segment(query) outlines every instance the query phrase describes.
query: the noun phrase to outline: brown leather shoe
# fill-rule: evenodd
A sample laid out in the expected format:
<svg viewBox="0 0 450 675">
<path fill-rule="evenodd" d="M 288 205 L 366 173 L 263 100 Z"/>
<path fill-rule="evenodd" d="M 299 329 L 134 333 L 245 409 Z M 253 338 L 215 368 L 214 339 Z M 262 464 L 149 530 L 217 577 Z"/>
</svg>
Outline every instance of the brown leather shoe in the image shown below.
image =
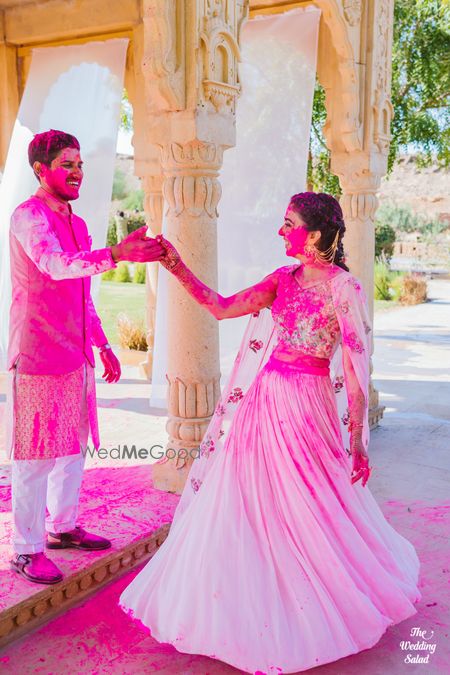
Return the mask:
<svg viewBox="0 0 450 675">
<path fill-rule="evenodd" d="M 105 538 L 86 531 L 82 528 L 78 526 L 74 530 L 64 533 L 48 533 L 48 539 L 46 545 L 47 549 L 57 549 L 74 548 L 86 550 L 103 550 L 111 547 L 111 542 Z"/>
<path fill-rule="evenodd" d="M 16 554 L 14 558 L 10 561 L 11 568 L 26 579 L 35 583 L 46 584 L 55 584 L 59 582 L 63 579 L 63 575 L 61 571 L 51 560 L 47 558 L 43 552 L 32 554 Z"/>
</svg>

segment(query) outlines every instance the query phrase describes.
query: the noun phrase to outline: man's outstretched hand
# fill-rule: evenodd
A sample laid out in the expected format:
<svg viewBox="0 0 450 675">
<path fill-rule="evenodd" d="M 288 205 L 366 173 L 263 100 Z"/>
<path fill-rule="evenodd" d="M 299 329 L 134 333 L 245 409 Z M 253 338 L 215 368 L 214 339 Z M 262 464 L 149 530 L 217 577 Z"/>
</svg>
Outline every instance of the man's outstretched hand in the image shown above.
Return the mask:
<svg viewBox="0 0 450 675">
<path fill-rule="evenodd" d="M 159 261 L 166 253 L 165 249 L 159 242 L 152 238 L 146 236 L 147 226 L 145 225 L 130 234 L 117 244 L 111 247 L 111 253 L 115 262 L 123 261 L 138 262 L 148 262 Z"/>
</svg>

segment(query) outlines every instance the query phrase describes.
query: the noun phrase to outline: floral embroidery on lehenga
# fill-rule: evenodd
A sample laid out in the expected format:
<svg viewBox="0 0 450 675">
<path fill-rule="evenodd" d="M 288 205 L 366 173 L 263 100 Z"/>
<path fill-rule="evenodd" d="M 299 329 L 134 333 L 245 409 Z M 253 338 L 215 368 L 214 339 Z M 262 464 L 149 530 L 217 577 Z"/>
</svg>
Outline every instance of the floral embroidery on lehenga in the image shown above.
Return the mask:
<svg viewBox="0 0 450 675">
<path fill-rule="evenodd" d="M 256 353 L 258 351 L 263 347 L 263 343 L 261 340 L 253 339 L 249 341 L 249 348 Z"/>
<path fill-rule="evenodd" d="M 215 444 L 213 440 L 209 434 L 205 437 L 205 438 L 200 445 L 200 455 L 202 456 L 206 456 L 207 459 L 212 451 L 216 450 L 215 449 Z"/>
<path fill-rule="evenodd" d="M 243 398 L 243 392 L 241 388 L 239 387 L 235 387 L 231 392 L 228 398 L 228 402 L 232 403 L 236 403 Z"/>
<path fill-rule="evenodd" d="M 343 389 L 344 385 L 344 377 L 342 376 L 336 376 L 333 382 L 333 387 L 336 394 L 340 392 Z"/>
<path fill-rule="evenodd" d="M 202 484 L 202 481 L 199 479 L 191 478 L 191 486 L 194 492 L 197 493 L 200 488 Z"/>
<path fill-rule="evenodd" d="M 348 407 L 347 408 L 345 412 L 341 418 L 343 424 L 346 426 L 349 424 L 350 420 L 350 411 Z"/>
<path fill-rule="evenodd" d="M 221 416 L 225 415 L 226 411 L 226 409 L 224 405 L 219 402 L 216 408 L 215 413 L 220 416 Z"/>
<path fill-rule="evenodd" d="M 353 350 L 359 353 L 361 353 L 365 350 L 361 340 L 358 337 L 355 332 L 353 332 L 344 336 L 344 340 L 345 344 L 349 346 Z"/>
</svg>

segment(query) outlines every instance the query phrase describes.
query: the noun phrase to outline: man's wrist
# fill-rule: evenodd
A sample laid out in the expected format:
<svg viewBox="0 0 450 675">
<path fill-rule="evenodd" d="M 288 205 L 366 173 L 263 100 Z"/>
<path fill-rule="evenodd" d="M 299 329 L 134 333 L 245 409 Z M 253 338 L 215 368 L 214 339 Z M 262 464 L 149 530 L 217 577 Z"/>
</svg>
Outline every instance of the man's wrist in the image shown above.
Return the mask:
<svg viewBox="0 0 450 675">
<path fill-rule="evenodd" d="M 120 253 L 120 248 L 117 244 L 110 247 L 111 254 L 112 258 L 115 263 L 119 262 L 121 260 Z"/>
</svg>

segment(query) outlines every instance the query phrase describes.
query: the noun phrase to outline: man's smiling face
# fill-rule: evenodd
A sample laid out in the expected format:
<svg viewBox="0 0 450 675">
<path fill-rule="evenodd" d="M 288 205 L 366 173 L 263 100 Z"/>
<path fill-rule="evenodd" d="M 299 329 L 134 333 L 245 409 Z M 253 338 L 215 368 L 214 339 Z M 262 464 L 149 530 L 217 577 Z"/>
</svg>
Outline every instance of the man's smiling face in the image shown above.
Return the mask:
<svg viewBox="0 0 450 675">
<path fill-rule="evenodd" d="M 42 187 L 50 193 L 61 200 L 68 201 L 79 198 L 79 191 L 83 178 L 82 162 L 79 149 L 68 147 L 62 150 L 49 166 L 36 161 L 33 167 L 38 176 Z"/>
</svg>

